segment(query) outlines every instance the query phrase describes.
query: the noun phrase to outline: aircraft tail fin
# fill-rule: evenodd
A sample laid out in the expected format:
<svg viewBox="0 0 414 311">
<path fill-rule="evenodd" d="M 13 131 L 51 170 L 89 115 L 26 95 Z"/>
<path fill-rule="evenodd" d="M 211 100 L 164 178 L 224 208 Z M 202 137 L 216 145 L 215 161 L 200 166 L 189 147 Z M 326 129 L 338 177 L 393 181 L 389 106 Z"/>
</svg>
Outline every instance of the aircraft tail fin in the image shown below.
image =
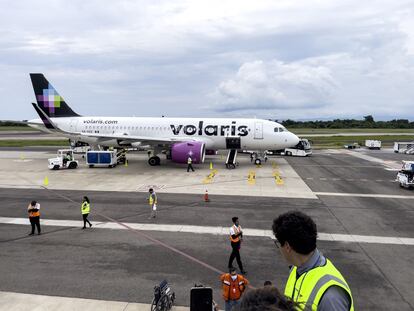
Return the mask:
<svg viewBox="0 0 414 311">
<path fill-rule="evenodd" d="M 76 117 L 80 116 L 69 107 L 64 100 L 47 80 L 42 73 L 31 73 L 30 76 L 35 94 L 38 106 L 48 117 Z"/>
</svg>

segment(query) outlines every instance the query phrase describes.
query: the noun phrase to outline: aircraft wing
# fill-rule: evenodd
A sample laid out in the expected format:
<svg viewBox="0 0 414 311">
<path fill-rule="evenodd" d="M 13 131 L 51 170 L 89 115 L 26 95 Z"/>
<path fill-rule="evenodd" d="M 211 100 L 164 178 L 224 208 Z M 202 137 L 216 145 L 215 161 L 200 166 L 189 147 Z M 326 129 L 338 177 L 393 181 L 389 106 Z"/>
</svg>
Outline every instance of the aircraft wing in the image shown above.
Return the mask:
<svg viewBox="0 0 414 311">
<path fill-rule="evenodd" d="M 132 135 L 118 134 L 120 135 L 112 134 L 108 134 L 86 133 L 73 133 L 73 135 L 77 135 L 82 137 L 91 137 L 98 138 L 102 142 L 113 140 L 117 140 L 130 143 L 139 142 L 145 145 L 155 145 L 159 144 L 170 145 L 174 143 L 180 142 L 191 141 L 196 141 L 196 139 L 185 137 L 160 137 L 140 136 Z"/>
</svg>

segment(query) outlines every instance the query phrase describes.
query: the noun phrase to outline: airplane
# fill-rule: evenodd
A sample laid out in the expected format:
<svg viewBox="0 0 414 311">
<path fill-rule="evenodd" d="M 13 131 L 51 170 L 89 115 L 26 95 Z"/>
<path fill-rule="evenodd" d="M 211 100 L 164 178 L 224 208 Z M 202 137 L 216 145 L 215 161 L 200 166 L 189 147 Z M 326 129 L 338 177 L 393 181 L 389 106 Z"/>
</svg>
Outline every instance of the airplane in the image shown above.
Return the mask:
<svg viewBox="0 0 414 311">
<path fill-rule="evenodd" d="M 299 138 L 277 122 L 262 119 L 250 118 L 182 118 L 152 117 L 110 117 L 82 116 L 73 111 L 56 90 L 41 73 L 31 73 L 30 75 L 37 103 L 31 103 L 41 118 L 27 121 L 29 126 L 47 132 L 55 133 L 68 138 L 76 145 L 89 145 L 93 148 L 138 148 L 148 150 L 148 163 L 152 166 L 160 165 L 160 154 L 165 153 L 170 160 L 177 163 L 187 163 L 188 157 L 191 156 L 193 163 L 204 163 L 206 152 L 211 153 L 218 150 L 230 150 L 225 164 L 230 164 L 228 168 L 233 168 L 237 150 L 254 150 L 254 164 L 261 164 L 265 150 L 279 150 L 296 146 L 299 142 Z"/>
</svg>

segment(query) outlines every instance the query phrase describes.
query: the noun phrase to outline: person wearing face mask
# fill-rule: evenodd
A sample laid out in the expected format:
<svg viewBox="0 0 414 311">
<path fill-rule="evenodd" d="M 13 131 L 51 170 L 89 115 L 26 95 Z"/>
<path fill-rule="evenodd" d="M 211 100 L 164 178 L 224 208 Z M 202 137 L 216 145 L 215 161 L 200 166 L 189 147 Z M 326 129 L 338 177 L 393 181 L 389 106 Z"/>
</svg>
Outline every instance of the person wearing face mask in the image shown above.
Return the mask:
<svg viewBox="0 0 414 311">
<path fill-rule="evenodd" d="M 249 284 L 249 281 L 242 275 L 238 275 L 235 268 L 231 268 L 229 273 L 225 273 L 220 276 L 220 279 L 222 283 L 222 292 L 223 298 L 225 302 L 225 311 L 231 311 L 233 307 L 238 305 L 241 297 L 246 288 Z"/>
</svg>

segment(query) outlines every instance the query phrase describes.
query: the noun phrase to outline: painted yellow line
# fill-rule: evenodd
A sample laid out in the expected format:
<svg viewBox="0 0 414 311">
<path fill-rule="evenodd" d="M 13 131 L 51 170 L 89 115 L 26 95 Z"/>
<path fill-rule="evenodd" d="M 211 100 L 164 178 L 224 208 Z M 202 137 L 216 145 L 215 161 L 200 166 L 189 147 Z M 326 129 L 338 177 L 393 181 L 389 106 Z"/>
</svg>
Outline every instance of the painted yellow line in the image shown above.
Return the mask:
<svg viewBox="0 0 414 311">
<path fill-rule="evenodd" d="M 206 177 L 203 181 L 204 184 L 207 184 L 212 182 L 214 178 L 218 171 L 216 169 L 212 169 L 210 174 L 207 176 Z"/>
<path fill-rule="evenodd" d="M 256 175 L 255 171 L 250 171 L 247 177 L 248 183 L 250 185 L 255 185 L 256 183 Z"/>
<path fill-rule="evenodd" d="M 272 175 L 275 179 L 276 186 L 277 185 L 283 185 L 284 183 L 284 181 L 280 175 L 279 171 L 275 170 L 274 170 Z"/>
</svg>

